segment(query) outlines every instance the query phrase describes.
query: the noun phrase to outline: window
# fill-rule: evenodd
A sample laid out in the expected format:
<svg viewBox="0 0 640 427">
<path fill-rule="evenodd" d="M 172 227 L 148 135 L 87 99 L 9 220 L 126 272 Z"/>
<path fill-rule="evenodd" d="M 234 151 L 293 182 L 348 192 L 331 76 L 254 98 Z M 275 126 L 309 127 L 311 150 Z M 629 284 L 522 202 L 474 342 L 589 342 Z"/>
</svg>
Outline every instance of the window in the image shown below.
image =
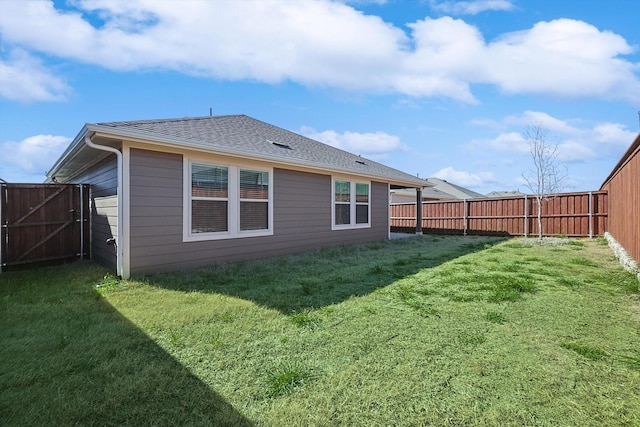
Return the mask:
<svg viewBox="0 0 640 427">
<path fill-rule="evenodd" d="M 359 228 L 370 227 L 370 184 L 337 179 L 333 179 L 333 210 L 332 229 Z"/>
<path fill-rule="evenodd" d="M 357 183 L 355 184 L 356 188 L 356 224 L 369 224 L 369 184 Z"/>
<path fill-rule="evenodd" d="M 240 169 L 240 230 L 263 230 L 268 228 L 268 221 L 269 217 L 268 213 L 269 199 L 269 172 L 246 170 Z"/>
<path fill-rule="evenodd" d="M 335 205 L 334 209 L 335 213 L 335 218 L 334 225 L 349 225 L 351 222 L 350 218 L 351 204 L 351 199 L 350 195 L 351 189 L 351 183 L 347 181 L 340 181 L 336 180 L 334 185 L 335 191 L 335 197 L 334 199 Z"/>
<path fill-rule="evenodd" d="M 221 165 L 202 163 L 185 160 L 185 185 L 184 216 L 185 220 L 183 237 L 185 241 L 222 239 L 227 238 L 249 237 L 272 234 L 272 171 L 228 165 Z"/>
<path fill-rule="evenodd" d="M 192 165 L 191 180 L 191 233 L 224 232 L 228 231 L 228 168 L 224 167 L 196 164 Z"/>
</svg>

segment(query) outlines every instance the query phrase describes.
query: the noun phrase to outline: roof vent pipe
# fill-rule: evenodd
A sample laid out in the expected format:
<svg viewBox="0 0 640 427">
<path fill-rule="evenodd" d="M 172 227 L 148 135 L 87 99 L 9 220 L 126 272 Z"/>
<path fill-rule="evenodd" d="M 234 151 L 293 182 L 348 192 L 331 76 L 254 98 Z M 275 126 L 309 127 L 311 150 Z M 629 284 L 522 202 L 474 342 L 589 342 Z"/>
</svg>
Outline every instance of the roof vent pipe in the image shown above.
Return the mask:
<svg viewBox="0 0 640 427">
<path fill-rule="evenodd" d="M 123 182 L 122 178 L 123 168 L 123 163 L 122 154 L 118 149 L 108 146 L 99 145 L 91 141 L 91 139 L 87 133 L 84 140 L 87 146 L 95 149 L 112 153 L 116 155 L 117 163 L 117 237 L 115 242 L 116 250 L 116 272 L 118 276 L 125 278 L 123 265 L 124 258 L 123 229 Z"/>
</svg>

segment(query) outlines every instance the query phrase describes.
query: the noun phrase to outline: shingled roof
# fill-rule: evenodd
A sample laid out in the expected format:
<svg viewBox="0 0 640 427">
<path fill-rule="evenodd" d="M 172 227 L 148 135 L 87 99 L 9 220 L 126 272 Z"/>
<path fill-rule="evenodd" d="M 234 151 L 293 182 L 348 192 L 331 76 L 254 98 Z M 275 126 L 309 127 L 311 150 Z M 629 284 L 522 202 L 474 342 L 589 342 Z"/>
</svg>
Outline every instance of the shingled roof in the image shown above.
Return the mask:
<svg viewBox="0 0 640 427">
<path fill-rule="evenodd" d="M 372 178 L 383 178 L 391 183 L 410 185 L 416 187 L 430 185 L 424 181 L 414 176 L 376 162 L 250 117 L 245 115 L 226 115 L 170 119 L 108 122 L 85 125 L 87 131 L 129 138 L 136 138 L 192 148 L 241 157 L 256 158 L 282 163 L 325 169 L 332 172 L 341 172 L 366 176 Z"/>
<path fill-rule="evenodd" d="M 426 179 L 427 182 L 433 185 L 437 189 L 449 194 L 455 198 L 458 199 L 483 198 L 487 197 L 484 195 L 468 189 L 452 183 L 445 180 L 433 177 L 431 177 Z"/>
</svg>

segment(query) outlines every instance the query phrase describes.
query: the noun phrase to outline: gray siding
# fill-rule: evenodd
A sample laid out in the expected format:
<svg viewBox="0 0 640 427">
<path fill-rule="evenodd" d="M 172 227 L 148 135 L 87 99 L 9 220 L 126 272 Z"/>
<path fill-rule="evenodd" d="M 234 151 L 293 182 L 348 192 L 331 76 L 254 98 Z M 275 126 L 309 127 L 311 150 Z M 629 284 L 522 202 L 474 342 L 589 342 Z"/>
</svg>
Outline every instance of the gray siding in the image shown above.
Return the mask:
<svg viewBox="0 0 640 427">
<path fill-rule="evenodd" d="M 382 183 L 372 183 L 372 228 L 364 229 L 331 231 L 331 176 L 314 174 L 274 168 L 274 236 L 193 242 L 182 242 L 183 219 L 182 214 L 182 159 L 180 155 L 132 149 L 130 168 L 131 201 L 130 212 L 130 246 L 131 274 L 139 274 L 148 272 L 177 270 L 212 264 L 267 257 L 325 247 L 368 242 L 388 238 L 388 186 Z"/>
<path fill-rule="evenodd" d="M 90 197 L 91 227 L 91 258 L 100 264 L 115 270 L 116 266 L 116 247 L 105 244 L 108 238 L 117 238 L 117 164 L 116 157 L 112 154 L 102 161 L 79 176 L 74 178 L 74 182 L 91 185 Z"/>
</svg>

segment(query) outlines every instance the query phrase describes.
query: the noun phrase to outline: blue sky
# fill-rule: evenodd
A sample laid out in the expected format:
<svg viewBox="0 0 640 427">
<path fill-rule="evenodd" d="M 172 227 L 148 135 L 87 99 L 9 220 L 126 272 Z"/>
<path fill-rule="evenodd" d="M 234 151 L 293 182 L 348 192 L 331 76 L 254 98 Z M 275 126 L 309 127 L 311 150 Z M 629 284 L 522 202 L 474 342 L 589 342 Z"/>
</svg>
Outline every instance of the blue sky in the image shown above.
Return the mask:
<svg viewBox="0 0 640 427">
<path fill-rule="evenodd" d="M 47 171 L 85 123 L 209 115 L 245 114 L 425 178 L 435 176 L 482 193 L 499 190 L 526 190 L 522 177 L 533 166 L 523 134 L 528 126 L 543 126 L 548 132 L 547 142 L 558 144 L 559 159 L 568 171 L 567 191 L 597 190 L 639 132 L 640 90 L 640 2 L 635 0 L 585 1 L 512 0 L 332 1 L 223 0 L 66 0 L 46 1 L 0 0 L 0 178 L 10 182 L 42 182 Z"/>
</svg>

